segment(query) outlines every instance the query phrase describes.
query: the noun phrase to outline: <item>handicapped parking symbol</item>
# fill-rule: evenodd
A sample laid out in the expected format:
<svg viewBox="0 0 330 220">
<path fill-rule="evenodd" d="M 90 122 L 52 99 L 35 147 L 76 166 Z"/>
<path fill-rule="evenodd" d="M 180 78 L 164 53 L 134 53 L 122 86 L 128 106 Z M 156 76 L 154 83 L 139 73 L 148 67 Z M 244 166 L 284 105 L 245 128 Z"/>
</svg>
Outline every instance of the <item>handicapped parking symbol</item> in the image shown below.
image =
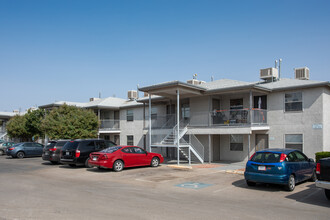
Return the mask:
<svg viewBox="0 0 330 220">
<path fill-rule="evenodd" d="M 177 185 L 176 186 L 184 188 L 197 189 L 199 189 L 207 187 L 212 185 L 213 184 L 209 184 L 194 182 L 184 182 L 186 183 L 182 183 Z"/>
</svg>

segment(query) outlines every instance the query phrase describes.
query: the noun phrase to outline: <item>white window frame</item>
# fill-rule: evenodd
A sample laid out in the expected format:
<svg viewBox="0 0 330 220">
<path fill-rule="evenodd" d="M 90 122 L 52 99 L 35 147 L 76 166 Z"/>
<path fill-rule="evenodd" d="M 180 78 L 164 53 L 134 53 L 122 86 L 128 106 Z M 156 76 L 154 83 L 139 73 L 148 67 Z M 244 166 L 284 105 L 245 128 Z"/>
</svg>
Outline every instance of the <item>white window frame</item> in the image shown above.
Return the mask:
<svg viewBox="0 0 330 220">
<path fill-rule="evenodd" d="M 302 139 L 302 142 L 301 143 L 297 142 L 290 142 L 287 144 L 301 144 L 302 146 L 301 152 L 305 153 L 304 152 L 304 135 L 301 133 L 292 133 L 288 134 L 284 134 L 284 148 L 287 149 L 286 146 L 287 142 L 286 141 L 286 135 L 301 135 Z"/>
<path fill-rule="evenodd" d="M 229 150 L 233 152 L 243 152 L 244 150 L 244 135 L 242 134 L 231 134 L 230 137 L 230 147 L 229 145 L 230 149 Z M 242 150 L 232 150 L 231 145 L 232 143 L 235 144 L 242 144 Z M 242 143 L 236 142 L 238 143 L 232 142 L 232 135 L 233 136 L 241 136 L 242 138 Z"/>
<path fill-rule="evenodd" d="M 134 110 L 132 109 L 127 109 L 126 112 L 126 120 L 129 121 L 134 121 Z M 129 114 L 129 112 L 130 111 L 133 113 Z M 132 117 L 132 119 L 129 119 L 129 117 Z"/>
<path fill-rule="evenodd" d="M 284 109 L 283 107 L 284 112 L 290 113 L 291 112 L 303 112 L 304 108 L 304 95 L 302 91 L 294 91 L 296 92 L 290 91 L 292 92 L 285 92 L 284 94 L 284 98 L 283 100 L 284 104 Z M 286 102 L 286 97 L 285 99 L 286 94 L 291 94 L 294 93 L 301 93 L 301 101 L 302 105 L 301 110 L 286 110 L 286 103 L 298 103 L 297 101 L 295 102 Z"/>
<path fill-rule="evenodd" d="M 134 136 L 132 135 L 127 135 L 127 146 L 134 146 Z M 133 137 L 132 138 L 131 142 L 132 140 L 132 144 L 129 144 L 129 139 L 128 141 L 129 137 Z"/>
</svg>

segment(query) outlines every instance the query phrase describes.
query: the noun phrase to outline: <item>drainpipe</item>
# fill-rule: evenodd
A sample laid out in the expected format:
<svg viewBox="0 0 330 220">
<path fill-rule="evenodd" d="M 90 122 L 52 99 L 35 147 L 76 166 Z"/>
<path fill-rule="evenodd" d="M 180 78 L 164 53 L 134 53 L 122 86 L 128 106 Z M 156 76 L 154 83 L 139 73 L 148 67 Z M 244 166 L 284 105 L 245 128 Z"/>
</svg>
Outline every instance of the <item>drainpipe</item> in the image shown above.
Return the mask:
<svg viewBox="0 0 330 220">
<path fill-rule="evenodd" d="M 151 152 L 151 143 L 152 145 L 151 138 L 151 95 L 149 92 L 149 152 Z"/>
<path fill-rule="evenodd" d="M 98 109 L 98 119 L 100 122 L 100 109 Z M 98 140 L 100 137 L 100 129 L 98 132 Z"/>
<path fill-rule="evenodd" d="M 180 157 L 179 159 L 179 148 L 180 144 L 179 135 L 180 128 L 179 115 L 180 111 L 178 110 L 180 110 L 179 103 L 179 89 L 177 89 L 177 164 L 178 166 L 180 162 L 179 161 Z"/>
<path fill-rule="evenodd" d="M 250 125 L 252 126 L 253 120 L 253 116 L 252 112 L 253 114 L 252 110 L 253 106 L 252 108 L 252 90 L 250 90 L 250 98 L 249 96 L 250 100 L 250 104 L 249 102 L 250 106 L 250 109 L 249 107 L 250 111 L 250 115 L 249 113 L 250 117 Z"/>
</svg>

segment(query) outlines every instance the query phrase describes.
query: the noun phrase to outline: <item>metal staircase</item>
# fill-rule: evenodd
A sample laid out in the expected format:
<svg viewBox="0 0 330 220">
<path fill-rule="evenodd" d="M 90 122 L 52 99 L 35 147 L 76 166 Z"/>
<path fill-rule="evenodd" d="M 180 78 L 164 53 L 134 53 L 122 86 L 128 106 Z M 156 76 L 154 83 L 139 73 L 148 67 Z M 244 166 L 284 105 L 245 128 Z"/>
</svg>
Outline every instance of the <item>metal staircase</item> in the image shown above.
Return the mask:
<svg viewBox="0 0 330 220">
<path fill-rule="evenodd" d="M 198 140 L 194 135 L 190 134 L 188 136 L 188 141 L 183 137 L 187 137 L 188 128 L 187 124 L 182 123 L 179 130 L 179 134 L 177 137 L 177 127 L 178 125 L 175 126 L 160 142 L 152 144 L 152 147 L 173 147 L 173 148 L 177 147 L 178 140 L 178 136 L 179 136 L 179 149 L 181 156 L 189 160 L 190 159 L 204 163 L 204 147 Z"/>
</svg>

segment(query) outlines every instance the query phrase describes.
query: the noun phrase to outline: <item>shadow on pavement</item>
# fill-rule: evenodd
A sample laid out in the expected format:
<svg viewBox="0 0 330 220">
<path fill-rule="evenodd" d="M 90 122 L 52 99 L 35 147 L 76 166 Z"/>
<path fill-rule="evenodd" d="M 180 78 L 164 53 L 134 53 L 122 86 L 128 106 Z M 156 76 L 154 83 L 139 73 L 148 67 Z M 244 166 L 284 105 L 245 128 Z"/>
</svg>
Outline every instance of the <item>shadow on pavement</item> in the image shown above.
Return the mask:
<svg viewBox="0 0 330 220">
<path fill-rule="evenodd" d="M 296 201 L 296 202 L 309 204 L 312 205 L 327 207 L 330 207 L 330 201 L 328 201 L 324 193 L 324 190 L 316 187 L 314 183 L 311 183 L 305 187 L 308 187 L 308 189 L 288 195 L 286 198 L 291 199 Z"/>
<path fill-rule="evenodd" d="M 233 182 L 232 185 L 233 185 L 240 188 L 245 188 L 251 190 L 266 191 L 270 192 L 285 191 L 283 187 L 283 186 L 275 184 L 269 184 L 261 183 L 257 183 L 256 186 L 249 186 L 247 185 L 245 180 L 244 179 Z"/>
</svg>

